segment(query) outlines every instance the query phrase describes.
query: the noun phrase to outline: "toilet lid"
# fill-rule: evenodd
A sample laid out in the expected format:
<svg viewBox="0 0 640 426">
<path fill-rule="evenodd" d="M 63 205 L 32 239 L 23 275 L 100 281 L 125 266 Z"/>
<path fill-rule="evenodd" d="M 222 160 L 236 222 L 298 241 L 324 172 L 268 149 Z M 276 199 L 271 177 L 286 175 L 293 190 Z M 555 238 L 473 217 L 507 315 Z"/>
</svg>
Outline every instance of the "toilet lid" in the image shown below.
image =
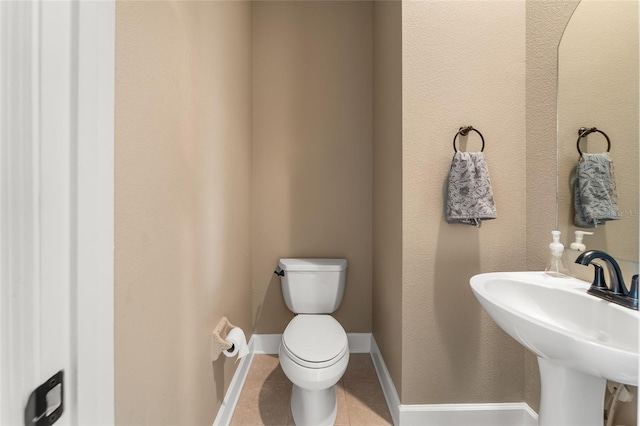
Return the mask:
<svg viewBox="0 0 640 426">
<path fill-rule="evenodd" d="M 347 337 L 345 332 L 341 325 L 331 315 L 311 315 L 299 314 L 289 323 L 283 334 L 282 342 L 289 353 L 300 360 L 309 363 L 325 363 L 344 354 L 348 347 Z"/>
</svg>

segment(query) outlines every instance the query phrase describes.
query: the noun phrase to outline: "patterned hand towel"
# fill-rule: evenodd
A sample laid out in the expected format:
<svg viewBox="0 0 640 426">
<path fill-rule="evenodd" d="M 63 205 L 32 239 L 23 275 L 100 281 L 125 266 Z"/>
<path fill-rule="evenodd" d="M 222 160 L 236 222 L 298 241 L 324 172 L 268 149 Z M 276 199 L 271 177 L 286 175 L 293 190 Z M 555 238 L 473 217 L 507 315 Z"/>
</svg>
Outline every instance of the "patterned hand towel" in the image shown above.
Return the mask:
<svg viewBox="0 0 640 426">
<path fill-rule="evenodd" d="M 457 151 L 453 158 L 448 178 L 446 210 L 446 219 L 448 223 L 457 223 L 473 225 L 479 227 L 482 220 L 495 219 L 497 216 L 486 162 L 482 152 L 463 152 Z"/>
<path fill-rule="evenodd" d="M 618 213 L 616 184 L 612 161 L 608 153 L 596 154 L 582 153 L 582 159 L 576 167 L 576 178 L 574 184 L 574 203 L 575 209 L 574 224 L 579 227 L 592 228 L 607 221 L 619 219 Z"/>
</svg>

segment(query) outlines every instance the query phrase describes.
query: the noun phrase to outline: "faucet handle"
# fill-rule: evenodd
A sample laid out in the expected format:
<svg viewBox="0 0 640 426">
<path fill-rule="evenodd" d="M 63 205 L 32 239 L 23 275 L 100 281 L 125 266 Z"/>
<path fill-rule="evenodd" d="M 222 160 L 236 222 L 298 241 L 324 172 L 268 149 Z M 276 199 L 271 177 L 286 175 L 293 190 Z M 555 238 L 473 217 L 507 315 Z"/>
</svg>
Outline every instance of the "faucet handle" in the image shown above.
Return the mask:
<svg viewBox="0 0 640 426">
<path fill-rule="evenodd" d="M 594 279 L 591 286 L 592 290 L 594 288 L 600 290 L 608 290 L 607 284 L 605 279 L 604 270 L 602 266 L 595 263 L 592 263 L 595 269 Z"/>
<path fill-rule="evenodd" d="M 639 295 L 638 282 L 638 276 L 637 274 L 632 277 L 631 287 L 630 290 L 628 294 L 628 297 L 637 300 Z"/>
</svg>

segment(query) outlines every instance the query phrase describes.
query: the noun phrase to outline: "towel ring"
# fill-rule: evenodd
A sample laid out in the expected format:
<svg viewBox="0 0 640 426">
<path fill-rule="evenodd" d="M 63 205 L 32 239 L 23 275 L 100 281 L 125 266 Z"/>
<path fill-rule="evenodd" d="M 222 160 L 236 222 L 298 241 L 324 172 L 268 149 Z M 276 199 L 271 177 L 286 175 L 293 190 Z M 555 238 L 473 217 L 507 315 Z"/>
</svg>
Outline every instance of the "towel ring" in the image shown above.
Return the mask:
<svg viewBox="0 0 640 426">
<path fill-rule="evenodd" d="M 459 130 L 456 134 L 453 139 L 453 144 L 454 152 L 458 153 L 456 146 L 456 140 L 458 136 L 458 135 L 467 136 L 470 131 L 473 131 L 477 133 L 480 137 L 482 141 L 482 145 L 481 152 L 484 152 L 485 142 L 483 135 L 476 129 L 471 126 L 464 126 L 459 128 Z"/>
<path fill-rule="evenodd" d="M 607 141 L 607 152 L 610 152 L 611 147 L 611 143 L 610 139 L 606 133 L 594 127 L 590 128 L 582 127 L 579 130 L 579 136 L 577 140 L 577 149 L 580 155 L 580 158 L 582 158 L 583 154 L 580 148 L 580 143 L 582 138 L 587 136 L 589 134 L 595 132 L 601 133 L 605 137 Z"/>
</svg>

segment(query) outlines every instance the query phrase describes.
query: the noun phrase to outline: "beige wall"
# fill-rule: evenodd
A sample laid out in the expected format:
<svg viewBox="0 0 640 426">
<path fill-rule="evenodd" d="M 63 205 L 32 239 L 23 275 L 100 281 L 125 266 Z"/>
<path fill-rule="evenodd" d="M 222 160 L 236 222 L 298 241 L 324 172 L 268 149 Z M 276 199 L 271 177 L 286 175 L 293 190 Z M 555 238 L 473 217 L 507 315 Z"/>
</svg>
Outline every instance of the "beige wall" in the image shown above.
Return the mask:
<svg viewBox="0 0 640 426">
<path fill-rule="evenodd" d="M 373 247 L 372 330 L 388 370 L 400 396 L 402 395 L 402 193 L 402 3 L 398 1 L 375 1 L 373 5 Z"/>
<path fill-rule="evenodd" d="M 209 333 L 222 314 L 251 333 L 281 333 L 291 317 L 272 271 L 280 257 L 346 257 L 350 262 L 345 300 L 335 316 L 349 332 L 373 332 L 404 404 L 502 402 L 524 400 L 538 409 L 539 379 L 535 357 L 502 332 L 483 311 L 467 285 L 472 274 L 496 270 L 542 269 L 547 261 L 548 232 L 555 227 L 555 175 L 540 170 L 555 170 L 555 98 L 557 42 L 576 2 L 531 0 L 524 1 L 388 2 L 123 2 L 117 3 L 116 112 L 116 413 L 117 424 L 211 424 L 236 366 L 224 358 L 212 364 L 209 359 Z M 483 133 L 499 218 L 478 228 L 446 224 L 443 218 L 443 188 L 453 151 L 450 143 L 459 125 L 472 124 Z M 470 151 L 478 148 L 473 134 L 466 142 Z"/>
<path fill-rule="evenodd" d="M 557 51 L 559 42 L 565 27 L 578 2 L 563 0 L 556 1 L 540 0 L 528 0 L 526 11 L 526 43 L 527 65 L 526 88 L 526 134 L 527 146 L 526 171 L 527 183 L 526 190 L 527 198 L 526 257 L 528 270 L 542 270 L 546 265 L 549 255 L 548 245 L 550 240 L 550 231 L 556 228 L 556 138 L 557 118 L 556 97 L 557 75 Z M 525 351 L 525 400 L 534 410 L 539 410 L 540 380 L 536 357 L 529 351 Z"/>
<path fill-rule="evenodd" d="M 212 364 L 210 357 L 210 332 L 223 315 L 246 330 L 251 331 L 251 125 L 252 5 L 244 2 L 177 2 L 118 2 L 116 37 L 115 301 L 116 423 L 124 425 L 176 425 L 211 424 L 237 365 L 224 357 Z"/>
<path fill-rule="evenodd" d="M 456 1 L 452 2 L 403 2 L 402 20 L 403 114 L 403 303 L 402 403 L 468 403 L 522 401 L 524 397 L 524 349 L 501 330 L 484 312 L 471 292 L 468 278 L 477 273 L 500 270 L 521 270 L 525 268 L 526 187 L 525 172 L 525 1 Z M 452 138 L 461 125 L 472 125 L 482 132 L 486 141 L 485 150 L 499 219 L 483 223 L 481 228 L 446 224 L 443 215 L 443 189 L 453 153 Z M 468 150 L 477 150 L 479 141 L 471 135 L 468 141 Z"/>
<path fill-rule="evenodd" d="M 371 2 L 284 2 L 258 2 L 254 3 L 253 128 L 253 301 L 255 329 L 256 333 L 282 333 L 292 315 L 283 302 L 279 278 L 272 273 L 281 257 L 345 257 L 349 263 L 345 295 L 342 305 L 334 315 L 348 332 L 371 332 L 372 230 L 372 77 Z"/>
</svg>

